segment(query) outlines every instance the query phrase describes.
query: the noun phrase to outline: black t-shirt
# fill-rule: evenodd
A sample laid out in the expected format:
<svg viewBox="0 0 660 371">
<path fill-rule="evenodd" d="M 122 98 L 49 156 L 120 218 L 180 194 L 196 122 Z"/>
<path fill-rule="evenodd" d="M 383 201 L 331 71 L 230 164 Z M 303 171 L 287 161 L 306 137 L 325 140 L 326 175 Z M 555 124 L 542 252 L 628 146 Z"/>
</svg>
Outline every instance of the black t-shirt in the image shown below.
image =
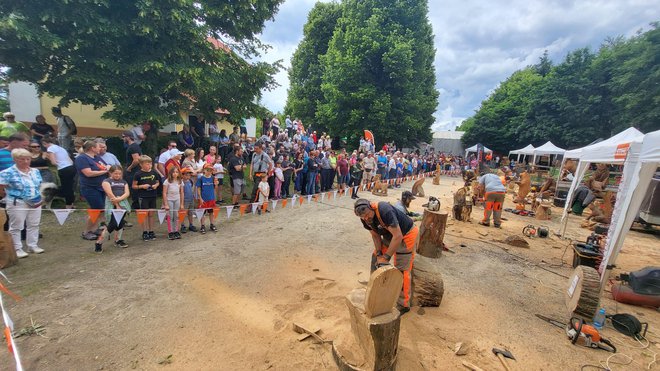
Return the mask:
<svg viewBox="0 0 660 371">
<path fill-rule="evenodd" d="M 317 159 L 313 158 L 310 157 L 307 162 L 308 171 L 310 172 L 314 172 L 318 171 L 319 165 L 316 160 Z"/>
<path fill-rule="evenodd" d="M 141 146 L 134 142 L 127 146 L 126 155 L 126 166 L 128 166 L 133 162 L 132 155 L 135 153 L 139 154 L 137 155 L 142 155 L 142 151 Z M 135 172 L 138 168 L 139 170 L 139 165 L 136 165 L 132 170 L 132 172 Z"/>
<path fill-rule="evenodd" d="M 43 136 L 54 132 L 53 128 L 49 125 L 45 123 L 44 124 L 34 123 L 33 123 L 30 128 L 31 129 L 35 131 L 37 133 Z"/>
<path fill-rule="evenodd" d="M 154 187 L 160 178 L 156 171 L 152 170 L 147 172 L 140 170 L 137 171 L 133 179 L 136 181 L 138 186 L 147 184 L 153 187 L 150 189 L 138 189 L 137 192 L 138 197 L 143 198 L 153 198 L 157 197 L 157 188 Z"/>
<path fill-rule="evenodd" d="M 234 167 L 243 165 L 245 163 L 242 157 L 234 156 L 233 155 L 229 161 L 229 175 L 230 175 L 232 179 L 242 179 L 244 178 L 244 174 L 243 170 L 238 171 L 238 170 Z"/>
<path fill-rule="evenodd" d="M 413 228 L 414 224 L 413 220 L 402 212 L 386 202 L 379 202 L 378 205 L 380 216 L 385 226 L 390 227 L 399 226 L 403 235 L 405 235 Z M 361 220 L 365 229 L 369 230 L 373 230 L 380 235 L 385 241 L 389 241 L 392 239 L 392 235 L 386 227 L 381 226 L 377 216 L 375 214 L 371 226 Z"/>
<path fill-rule="evenodd" d="M 282 173 L 285 177 L 289 177 L 292 175 L 293 171 L 293 166 L 290 161 L 286 160 L 283 160 L 281 164 L 282 168 L 285 168 L 290 167 L 291 169 L 286 170 Z"/>
</svg>

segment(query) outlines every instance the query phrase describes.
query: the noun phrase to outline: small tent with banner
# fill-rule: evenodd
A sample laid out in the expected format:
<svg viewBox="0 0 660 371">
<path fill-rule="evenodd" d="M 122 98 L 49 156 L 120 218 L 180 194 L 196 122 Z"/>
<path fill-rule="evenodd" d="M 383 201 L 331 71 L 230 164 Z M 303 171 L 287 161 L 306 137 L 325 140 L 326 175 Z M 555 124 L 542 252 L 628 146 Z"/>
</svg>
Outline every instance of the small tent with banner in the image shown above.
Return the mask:
<svg viewBox="0 0 660 371">
<path fill-rule="evenodd" d="M 623 164 L 626 159 L 629 147 L 634 143 L 641 143 L 644 136 L 641 132 L 631 128 L 624 131 L 616 135 L 611 138 L 595 144 L 578 149 L 566 152 L 564 156 L 565 160 L 571 158 L 579 160 L 575 174 L 566 197 L 567 201 L 564 207 L 561 226 L 561 235 L 563 236 L 565 232 L 568 219 L 568 211 L 571 206 L 570 202 L 573 198 L 574 193 L 584 176 L 588 167 L 592 163 Z"/>
<path fill-rule="evenodd" d="M 658 167 L 660 167 L 660 131 L 655 131 L 644 136 L 642 141 L 633 142 L 627 148 L 622 179 L 617 195 L 612 217 L 612 221 L 609 227 L 603 259 L 600 266 L 601 278 L 601 289 L 608 278 L 609 272 L 608 268 L 614 264 L 623 244 L 627 232 L 631 227 Z M 624 156 L 624 151 L 618 151 L 619 156 Z"/>
<path fill-rule="evenodd" d="M 477 153 L 479 144 L 475 144 L 474 146 L 470 147 L 465 150 L 465 157 L 467 160 L 469 153 Z M 492 153 L 492 150 L 488 149 L 487 147 L 483 146 L 484 153 Z"/>
</svg>

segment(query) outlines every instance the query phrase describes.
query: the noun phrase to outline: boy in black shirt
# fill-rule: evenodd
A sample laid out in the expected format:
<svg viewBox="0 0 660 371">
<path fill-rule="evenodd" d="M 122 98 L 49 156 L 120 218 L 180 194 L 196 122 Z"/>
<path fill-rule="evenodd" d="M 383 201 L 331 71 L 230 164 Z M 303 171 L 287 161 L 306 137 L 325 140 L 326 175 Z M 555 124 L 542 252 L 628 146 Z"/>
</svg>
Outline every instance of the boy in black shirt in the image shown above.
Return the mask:
<svg viewBox="0 0 660 371">
<path fill-rule="evenodd" d="M 143 235 L 142 237 L 144 241 L 155 240 L 156 236 L 153 230 L 154 224 L 154 211 L 156 208 L 157 189 L 160 185 L 158 173 L 152 169 L 153 165 L 152 159 L 148 156 L 144 155 L 139 158 L 140 169 L 134 175 L 132 184 L 132 188 L 137 193 L 138 199 L 138 210 L 146 210 L 146 216 L 142 225 Z"/>
</svg>

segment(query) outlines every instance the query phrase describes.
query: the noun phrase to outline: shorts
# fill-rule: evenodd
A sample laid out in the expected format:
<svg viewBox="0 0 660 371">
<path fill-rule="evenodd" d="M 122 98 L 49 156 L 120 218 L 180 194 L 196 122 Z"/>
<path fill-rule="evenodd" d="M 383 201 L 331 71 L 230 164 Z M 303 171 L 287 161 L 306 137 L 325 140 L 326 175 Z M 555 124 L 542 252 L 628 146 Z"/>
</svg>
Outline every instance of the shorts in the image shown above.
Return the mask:
<svg viewBox="0 0 660 371">
<path fill-rule="evenodd" d="M 105 209 L 105 193 L 101 188 L 97 188 L 81 186 L 80 189 L 80 193 L 85 199 L 89 205 L 90 209 L 94 209 L 101 210 Z"/>
<path fill-rule="evenodd" d="M 215 201 L 213 200 L 209 200 L 211 201 L 202 201 L 199 207 L 199 209 L 205 209 L 207 210 L 212 209 L 216 207 Z"/>
<path fill-rule="evenodd" d="M 221 186 L 225 183 L 223 183 L 223 178 L 216 178 L 218 182 L 218 185 Z"/>
<path fill-rule="evenodd" d="M 239 195 L 245 192 L 245 179 L 236 178 L 234 179 L 233 180 L 233 194 L 235 195 Z"/>
<path fill-rule="evenodd" d="M 347 184 L 349 179 L 349 175 L 343 175 L 338 177 L 338 183 L 341 184 Z"/>
<path fill-rule="evenodd" d="M 156 197 L 149 197 L 147 198 L 138 198 L 138 208 L 143 210 L 148 209 L 156 209 Z"/>
<path fill-rule="evenodd" d="M 247 128 L 243 126 L 241 126 L 240 129 L 240 134 L 244 134 L 247 135 Z"/>
<path fill-rule="evenodd" d="M 195 200 L 187 200 L 189 201 L 184 200 L 184 203 L 182 207 L 183 210 L 193 210 L 195 205 Z"/>
</svg>

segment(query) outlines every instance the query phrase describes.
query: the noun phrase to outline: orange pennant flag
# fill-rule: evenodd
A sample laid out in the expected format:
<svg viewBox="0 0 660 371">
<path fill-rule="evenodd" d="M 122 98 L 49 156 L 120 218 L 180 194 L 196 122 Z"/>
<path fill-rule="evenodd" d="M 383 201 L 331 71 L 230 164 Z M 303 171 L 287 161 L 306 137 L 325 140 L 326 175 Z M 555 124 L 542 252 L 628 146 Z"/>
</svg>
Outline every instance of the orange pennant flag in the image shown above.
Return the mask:
<svg viewBox="0 0 660 371">
<path fill-rule="evenodd" d="M 138 224 L 143 224 L 145 221 L 148 212 L 144 210 L 137 210 L 137 220 Z"/>
<path fill-rule="evenodd" d="M 184 218 L 185 218 L 187 214 L 187 210 L 179 210 L 178 214 L 179 222 L 182 224 L 184 224 Z"/>
<path fill-rule="evenodd" d="M 319 197 L 318 195 L 314 195 L 313 198 L 314 201 L 317 202 L 319 201 Z"/>
<path fill-rule="evenodd" d="M 5 326 L 4 332 L 4 336 L 5 336 L 9 352 L 12 354 L 14 353 L 13 348 L 12 342 L 11 331 L 9 327 L 7 326 Z"/>
<path fill-rule="evenodd" d="M 245 214 L 246 210 L 248 204 L 241 204 L 239 207 L 239 212 L 241 216 Z"/>
<path fill-rule="evenodd" d="M 353 187 L 352 187 L 350 188 L 349 189 L 349 195 L 351 195 L 352 197 L 353 193 Z"/>
<path fill-rule="evenodd" d="M 264 202 L 262 205 L 262 209 L 264 213 L 265 212 L 268 210 L 268 202 Z"/>
<path fill-rule="evenodd" d="M 299 197 L 299 201 L 300 205 L 302 205 L 304 201 L 304 198 L 303 197 Z"/>
<path fill-rule="evenodd" d="M 98 219 L 99 215 L 101 214 L 102 210 L 98 209 L 87 209 L 87 212 L 91 222 L 95 224 Z"/>
<path fill-rule="evenodd" d="M 282 208 L 285 208 L 288 202 L 288 199 L 283 199 L 282 202 Z"/>
<path fill-rule="evenodd" d="M 216 207 L 214 208 L 213 209 L 213 215 L 214 219 L 217 218 L 220 208 Z"/>
<path fill-rule="evenodd" d="M 331 192 L 327 192 L 326 195 L 327 198 L 329 199 L 332 193 Z"/>
</svg>

